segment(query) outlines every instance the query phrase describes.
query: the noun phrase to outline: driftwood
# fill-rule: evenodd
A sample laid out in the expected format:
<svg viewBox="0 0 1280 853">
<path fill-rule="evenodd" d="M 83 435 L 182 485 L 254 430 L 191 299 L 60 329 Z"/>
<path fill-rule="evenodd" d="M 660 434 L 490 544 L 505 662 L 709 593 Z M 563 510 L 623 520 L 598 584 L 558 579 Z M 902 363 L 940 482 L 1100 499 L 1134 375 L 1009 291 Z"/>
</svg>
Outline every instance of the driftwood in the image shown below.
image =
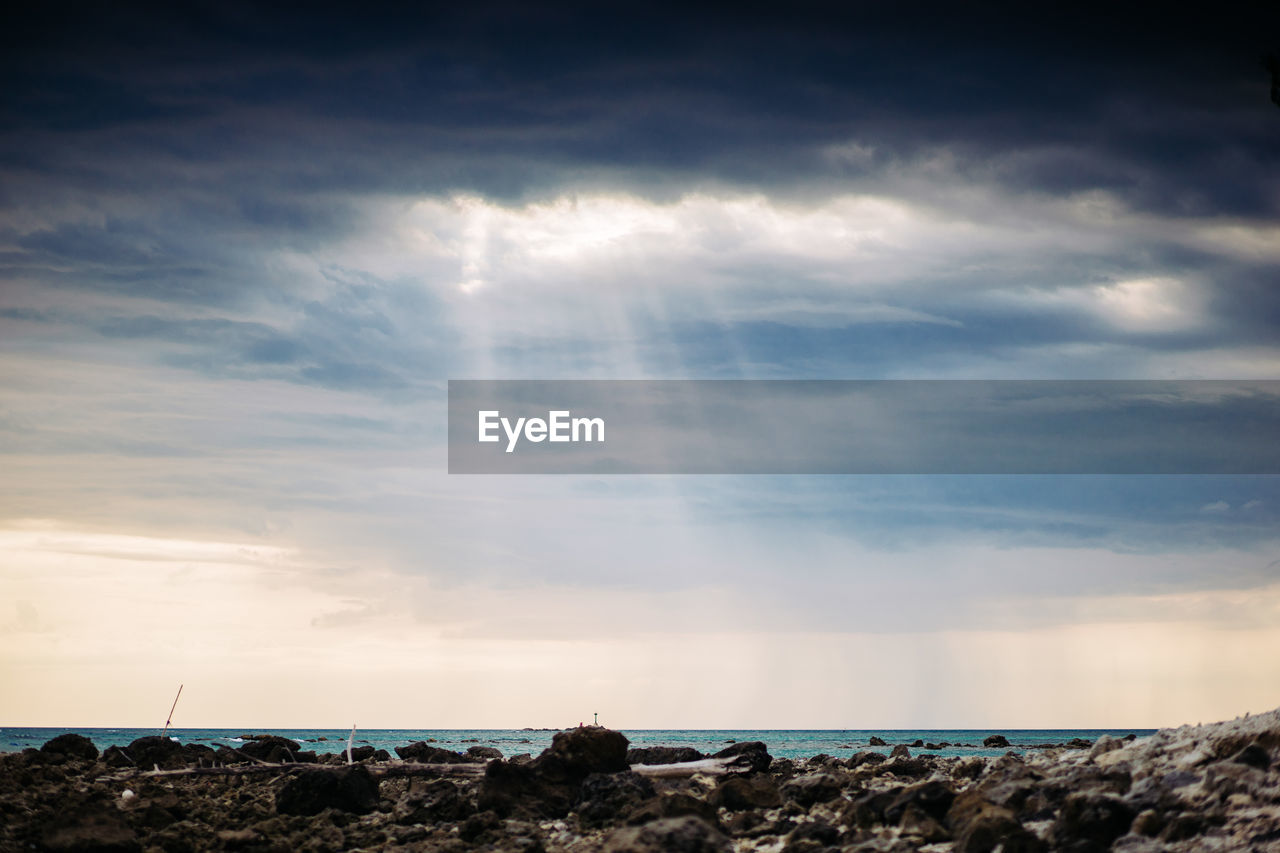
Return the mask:
<svg viewBox="0 0 1280 853">
<path fill-rule="evenodd" d="M 162 770 L 129 769 L 119 773 L 98 778 L 100 782 L 126 781 L 132 779 L 189 776 L 240 776 L 270 773 L 319 772 L 336 769 L 345 765 L 336 765 L 297 762 L 271 763 L 259 762 L 253 764 L 235 765 L 202 766 Z M 465 764 L 396 762 L 379 765 L 363 765 L 371 775 L 383 777 L 412 776 L 421 775 L 440 776 L 445 775 L 478 777 L 483 775 L 486 765 L 475 763 Z"/>
<path fill-rule="evenodd" d="M 735 756 L 723 758 L 710 758 L 689 762 L 659 765 L 649 765 L 639 764 L 630 766 L 631 772 L 654 778 L 686 778 L 697 774 L 720 775 L 742 772 L 749 768 L 742 766 L 735 766 L 733 762 L 740 757 Z"/>
<path fill-rule="evenodd" d="M 334 765 L 296 762 L 274 764 L 256 760 L 252 764 L 190 767 L 166 770 L 155 769 L 151 770 L 131 769 L 112 775 L 98 778 L 100 782 L 124 781 L 139 778 L 154 778 L 188 776 L 241 776 L 271 773 L 317 772 L 332 769 Z M 482 763 L 436 763 L 392 762 L 383 764 L 362 765 L 375 777 L 442 776 L 478 777 L 483 775 L 487 765 Z M 734 758 L 709 758 L 704 760 L 662 765 L 632 765 L 630 769 L 635 773 L 653 778 L 687 778 L 698 774 L 721 775 L 740 772 L 746 768 L 733 766 Z"/>
</svg>

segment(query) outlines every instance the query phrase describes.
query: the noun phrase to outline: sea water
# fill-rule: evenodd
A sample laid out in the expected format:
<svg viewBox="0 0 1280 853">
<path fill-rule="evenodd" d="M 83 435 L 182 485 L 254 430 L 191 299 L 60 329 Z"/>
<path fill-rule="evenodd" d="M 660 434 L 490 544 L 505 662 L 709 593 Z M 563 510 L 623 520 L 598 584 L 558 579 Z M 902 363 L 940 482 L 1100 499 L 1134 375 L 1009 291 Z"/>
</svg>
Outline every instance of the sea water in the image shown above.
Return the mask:
<svg viewBox="0 0 1280 853">
<path fill-rule="evenodd" d="M 863 750 L 887 753 L 898 744 L 950 744 L 937 750 L 912 747 L 910 752 L 942 756 L 997 756 L 1010 750 L 1021 752 L 1046 744 L 1064 744 L 1076 738 L 1092 742 L 1104 734 L 1119 738 L 1132 734 L 1140 738 L 1154 733 L 1154 729 L 1061 729 L 779 730 L 734 730 L 668 729 L 660 730 L 622 730 L 633 747 L 663 746 L 690 747 L 711 755 L 737 742 L 764 741 L 773 757 L 807 758 L 821 753 L 843 758 Z M 470 746 L 496 747 L 506 758 L 524 752 L 535 756 L 550 745 L 555 729 L 373 729 L 356 731 L 354 744 L 384 749 L 394 756 L 394 748 L 418 741 L 432 742 L 434 746 L 463 752 Z M 184 743 L 235 747 L 251 734 L 275 734 L 299 742 L 303 749 L 320 753 L 344 751 L 351 730 L 331 729 L 204 729 L 171 727 L 166 734 Z M 101 750 L 113 745 L 126 746 L 136 738 L 162 733 L 159 728 L 30 728 L 0 727 L 0 752 L 15 752 L 40 745 L 60 733 L 74 732 L 88 737 Z M 984 748 L 982 740 L 994 734 L 1003 735 L 1011 745 L 1006 748 Z M 872 736 L 885 741 L 886 746 L 868 746 Z"/>
</svg>

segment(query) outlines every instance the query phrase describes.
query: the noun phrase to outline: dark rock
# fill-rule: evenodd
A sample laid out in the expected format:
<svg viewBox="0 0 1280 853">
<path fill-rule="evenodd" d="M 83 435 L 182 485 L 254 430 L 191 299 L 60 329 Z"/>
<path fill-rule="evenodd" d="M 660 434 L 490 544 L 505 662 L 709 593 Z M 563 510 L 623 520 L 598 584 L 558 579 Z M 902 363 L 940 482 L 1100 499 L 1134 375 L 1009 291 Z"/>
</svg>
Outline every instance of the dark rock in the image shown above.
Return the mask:
<svg viewBox="0 0 1280 853">
<path fill-rule="evenodd" d="M 807 808 L 817 803 L 830 801 L 840 796 L 843 787 L 840 779 L 828 773 L 818 773 L 799 777 L 788 782 L 782 788 L 783 796 Z"/>
<path fill-rule="evenodd" d="M 1203 833 L 1207 827 L 1207 821 L 1203 815 L 1188 813 L 1184 813 L 1176 816 L 1165 825 L 1159 835 L 1159 840 L 1169 843 L 1184 841 L 1195 837 Z"/>
<path fill-rule="evenodd" d="M 545 773 L 562 772 L 576 781 L 580 781 L 591 773 L 614 773 L 628 770 L 627 753 L 629 744 L 627 738 L 619 732 L 596 726 L 584 726 L 579 728 L 557 733 L 553 738 L 551 746 L 534 761 L 535 765 L 543 765 Z"/>
<path fill-rule="evenodd" d="M 638 827 L 627 827 L 616 831 L 606 840 L 602 848 L 603 853 L 727 853 L 731 849 L 729 839 L 713 826 L 697 817 L 687 816 L 660 820 Z"/>
<path fill-rule="evenodd" d="M 643 803 L 656 795 L 653 785 L 647 778 L 628 771 L 620 773 L 589 775 L 583 782 L 579 791 L 579 801 L 575 809 L 581 822 L 588 827 L 597 827 L 620 822 Z"/>
<path fill-rule="evenodd" d="M 298 743 L 290 739 L 274 735 L 255 735 L 253 738 L 239 747 L 239 752 L 250 758 L 271 763 L 278 763 L 295 762 L 297 753 L 302 749 Z"/>
<path fill-rule="evenodd" d="M 845 823 L 854 825 L 862 829 L 867 829 L 878 824 L 885 824 L 885 811 L 894 800 L 898 792 L 894 790 L 889 790 L 866 794 L 857 798 L 846 808 L 843 818 Z"/>
<path fill-rule="evenodd" d="M 1161 779 L 1164 786 L 1170 789 L 1175 789 L 1192 785 L 1197 784 L 1202 780 L 1202 776 L 1192 772 L 1183 770 L 1181 771 L 1176 771 L 1165 774 Z"/>
<path fill-rule="evenodd" d="M 705 759 L 706 755 L 695 749 L 688 747 L 649 747 L 647 748 L 633 748 L 628 750 L 626 758 L 628 764 L 658 765 L 689 762 Z"/>
<path fill-rule="evenodd" d="M 1050 830 L 1051 837 L 1055 846 L 1064 850 L 1085 853 L 1108 850 L 1115 839 L 1127 833 L 1135 817 L 1133 810 L 1119 798 L 1107 795 L 1090 793 L 1073 793 L 1066 798 L 1062 811 Z"/>
<path fill-rule="evenodd" d="M 479 763 L 480 759 L 445 749 L 428 745 L 424 740 L 404 746 L 394 748 L 396 753 L 402 760 L 432 764 L 456 764 Z"/>
<path fill-rule="evenodd" d="M 186 766 L 185 752 L 179 743 L 164 736 L 147 736 L 134 740 L 123 750 L 136 766 L 142 769 L 150 770 L 157 766 L 163 769 L 174 769 Z"/>
<path fill-rule="evenodd" d="M 983 746 L 989 748 L 1007 748 L 1011 745 L 1005 736 L 1001 735 L 991 735 L 983 740 Z"/>
<path fill-rule="evenodd" d="M 887 823 L 894 824 L 899 823 L 903 812 L 909 807 L 913 807 L 939 822 L 944 820 L 955 798 L 954 794 L 949 787 L 941 782 L 931 781 L 901 789 L 884 811 L 884 818 Z"/>
<path fill-rule="evenodd" d="M 715 807 L 703 800 L 684 793 L 663 793 L 655 799 L 649 800 L 631 812 L 627 820 L 629 824 L 638 825 L 661 819 L 688 816 L 695 816 L 718 828 L 720 824 Z M 754 814 L 754 812 L 742 812 L 746 814 Z"/>
<path fill-rule="evenodd" d="M 1107 793 L 1121 795 L 1127 794 L 1131 787 L 1131 774 L 1120 765 L 1104 769 L 1091 764 L 1068 766 L 1065 772 L 1056 773 L 1041 783 L 1038 789 L 1052 807 L 1060 807 L 1070 794 L 1077 792 Z"/>
<path fill-rule="evenodd" d="M 888 744 L 884 740 L 876 736 L 872 736 L 869 740 L 868 745 L 873 746 L 885 746 Z"/>
<path fill-rule="evenodd" d="M 135 828 L 162 829 L 182 820 L 188 816 L 187 804 L 172 791 L 138 797 L 128 807 L 130 822 Z"/>
<path fill-rule="evenodd" d="M 472 746 L 467 749 L 466 754 L 470 757 L 479 761 L 500 760 L 504 759 L 501 751 L 493 747 L 481 746 Z"/>
<path fill-rule="evenodd" d="M 1048 809 L 1050 817 L 1065 797 L 1065 793 L 1056 797 L 1049 795 L 1041 785 L 1038 774 L 1029 775 L 1006 779 L 988 778 L 978 788 L 984 797 L 994 803 L 1011 809 L 1020 816 L 1027 817 L 1022 812 L 1040 807 L 1043 800 L 1043 807 Z"/>
<path fill-rule="evenodd" d="M 916 758 L 898 758 L 879 764 L 874 772 L 878 775 L 890 773 L 896 776 L 907 778 L 921 778 L 927 776 L 932 772 L 934 757 L 918 757 Z"/>
<path fill-rule="evenodd" d="M 354 747 L 350 750 L 350 756 L 351 760 L 356 762 L 371 759 L 375 756 L 375 748 L 369 744 L 364 746 Z M 341 754 L 344 758 L 347 754 L 345 750 Z"/>
<path fill-rule="evenodd" d="M 249 849 L 259 846 L 266 840 L 261 832 L 253 828 L 242 828 L 240 829 L 226 829 L 217 831 L 215 835 L 222 848 L 229 851 Z"/>
<path fill-rule="evenodd" d="M 867 764 L 878 764 L 888 760 L 884 754 L 875 752 L 864 751 L 855 754 L 848 759 L 848 765 L 855 768 Z"/>
<path fill-rule="evenodd" d="M 248 757 L 242 754 L 235 748 L 223 745 L 216 747 L 214 758 L 217 763 L 228 765 L 246 763 L 249 761 Z M 104 761 L 106 758 L 106 753 L 104 753 Z M 127 757 L 123 760 L 128 760 Z"/>
<path fill-rule="evenodd" d="M 358 814 L 367 814 L 377 806 L 379 784 L 362 764 L 332 769 L 318 769 L 301 772 L 285 783 L 276 796 L 276 810 L 282 814 L 315 815 L 327 808 Z"/>
<path fill-rule="evenodd" d="M 797 771 L 795 762 L 791 759 L 781 758 L 775 758 L 771 763 L 769 769 L 769 774 L 780 781 L 791 778 Z"/>
<path fill-rule="evenodd" d="M 1041 849 L 1046 845 L 1025 829 L 1010 808 L 989 801 L 978 791 L 970 789 L 957 796 L 953 801 L 946 815 L 946 823 L 950 826 L 955 842 L 955 853 L 988 853 L 1001 845 L 1002 850 L 1029 852 Z"/>
<path fill-rule="evenodd" d="M 759 812 L 747 810 L 735 813 L 728 821 L 727 830 L 732 836 L 747 836 L 765 823 L 765 819 Z"/>
<path fill-rule="evenodd" d="M 764 776 L 731 776 L 721 781 L 708 797 L 708 801 L 713 807 L 736 811 L 761 808 L 774 808 L 782 804 L 782 798 L 778 788 L 772 780 Z"/>
<path fill-rule="evenodd" d="M 1223 799 L 1235 793 L 1244 793 L 1249 794 L 1265 784 L 1266 772 L 1250 765 L 1231 761 L 1221 761 L 1208 765 L 1205 769 L 1203 788 L 1216 794 Z"/>
<path fill-rule="evenodd" d="M 932 750 L 936 751 L 944 748 L 942 744 L 926 743 L 924 746 L 925 749 Z"/>
<path fill-rule="evenodd" d="M 475 807 L 454 782 L 446 779 L 439 779 L 410 791 L 395 805 L 394 813 L 396 822 L 402 824 L 432 823 L 442 821 L 455 822 L 467 819 L 476 812 Z"/>
<path fill-rule="evenodd" d="M 920 748 L 924 747 L 924 741 L 921 739 L 917 739 L 908 745 L 913 748 Z"/>
<path fill-rule="evenodd" d="M 124 768 L 136 766 L 130 756 L 119 746 L 112 745 L 102 752 L 101 760 L 110 767 L 117 768 Z"/>
<path fill-rule="evenodd" d="M 1132 833 L 1149 837 L 1156 837 L 1165 826 L 1167 821 L 1156 809 L 1146 809 L 1138 814 L 1129 828 Z"/>
<path fill-rule="evenodd" d="M 90 761 L 96 760 L 100 752 L 89 738 L 73 733 L 65 733 L 55 737 L 44 743 L 40 750 L 43 754 L 58 755 L 75 760 Z"/>
<path fill-rule="evenodd" d="M 217 752 L 207 745 L 190 743 L 183 745 L 183 763 L 187 765 L 204 766 L 211 766 L 217 761 Z"/>
<path fill-rule="evenodd" d="M 503 823 L 500 816 L 490 811 L 484 811 L 473 815 L 464 820 L 458 829 L 458 835 L 461 840 L 472 845 L 490 844 L 501 839 L 503 835 Z"/>
<path fill-rule="evenodd" d="M 947 841 L 951 839 L 951 835 L 941 821 L 927 814 L 914 805 L 909 805 L 903 812 L 898 823 L 902 834 L 917 837 L 927 844 Z"/>
<path fill-rule="evenodd" d="M 561 767 L 553 774 L 544 773 L 540 758 L 526 764 L 514 764 L 510 762 L 489 762 L 479 788 L 477 807 L 482 810 L 491 810 L 503 817 L 523 815 L 535 818 L 562 818 L 568 814 L 577 797 L 577 781 L 569 778 Z"/>
<path fill-rule="evenodd" d="M 130 853 L 141 849 L 135 830 L 129 826 L 124 817 L 106 797 L 96 796 L 85 799 L 59 802 L 56 817 L 45 824 L 40 833 L 40 841 L 43 848 L 54 853 Z"/>
<path fill-rule="evenodd" d="M 1230 759 L 1234 762 L 1259 769 L 1266 770 L 1270 767 L 1271 761 L 1270 756 L 1265 748 L 1256 743 L 1252 743 L 1242 749 Z"/>
<path fill-rule="evenodd" d="M 514 755 L 507 759 L 508 763 L 522 765 L 531 763 L 533 760 L 532 756 L 528 753 L 522 753 L 520 754 Z"/>
<path fill-rule="evenodd" d="M 890 753 L 890 758 L 910 758 L 911 754 L 909 749 L 906 745 L 901 744 L 894 746 Z"/>
<path fill-rule="evenodd" d="M 787 836 L 787 844 L 784 850 L 805 849 L 809 847 L 820 849 L 837 843 L 840 836 L 840 829 L 823 819 L 819 818 L 814 820 L 798 824 Z M 813 844 L 801 848 L 801 842 L 815 842 Z"/>
<path fill-rule="evenodd" d="M 768 753 L 766 744 L 758 741 L 737 743 L 713 755 L 717 758 L 735 758 L 733 766 L 744 766 L 749 768 L 750 772 L 763 772 L 769 769 L 773 759 Z"/>
</svg>

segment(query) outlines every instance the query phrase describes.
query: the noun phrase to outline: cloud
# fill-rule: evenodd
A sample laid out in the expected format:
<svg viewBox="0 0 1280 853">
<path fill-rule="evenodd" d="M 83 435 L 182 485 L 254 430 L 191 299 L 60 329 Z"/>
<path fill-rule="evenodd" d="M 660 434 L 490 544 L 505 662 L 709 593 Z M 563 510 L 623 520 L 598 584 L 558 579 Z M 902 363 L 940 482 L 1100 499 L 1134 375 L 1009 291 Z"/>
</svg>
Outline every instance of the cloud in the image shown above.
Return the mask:
<svg viewBox="0 0 1280 853">
<path fill-rule="evenodd" d="M 142 705 L 116 702 L 122 662 L 161 647 L 168 656 L 135 682 L 167 702 L 183 667 L 200 664 L 211 683 L 282 709 L 308 702 L 346 724 L 356 708 L 332 684 L 420 678 L 427 660 L 433 689 L 414 706 L 466 726 L 538 679 L 585 703 L 587 688 L 550 679 L 559 669 L 629 662 L 608 695 L 636 701 L 679 660 L 686 693 L 725 706 L 700 661 L 721 660 L 742 686 L 820 672 L 814 648 L 832 648 L 873 665 L 889 633 L 912 661 L 947 660 L 975 683 L 994 659 L 1033 679 L 1044 663 L 1008 650 L 1087 648 L 1043 694 L 1056 700 L 1101 671 L 1092 658 L 1129 642 L 1145 693 L 1124 695 L 1137 716 L 1214 694 L 1212 671 L 1181 689 L 1166 648 L 1243 661 L 1245 644 L 1219 633 L 1238 594 L 1273 588 L 1276 494 L 1270 478 L 939 478 L 466 481 L 443 473 L 446 378 L 1271 378 L 1280 370 L 1275 114 L 1256 64 L 1256 34 L 1276 31 L 1276 9 L 1258 4 L 1203 14 L 1081 7 L 1067 17 L 950 4 L 753 7 L 522 5 L 342 9 L 321 2 L 304 15 L 235 1 L 200 10 L 79 4 L 22 9 L 0 33 L 0 440 L 5 472 L 0 518 L 57 518 L 46 548 L 6 531 L 5 600 L 28 602 L 67 645 L 24 634 L 5 651 L 18 696 L 56 696 L 65 708 L 108 694 L 119 720 L 137 721 Z M 937 701 L 903 687 L 878 707 L 887 721 Z M 562 721 L 554 690 L 537 698 L 538 723 Z M 226 699 L 208 719 L 264 719 Z M 679 708 L 651 706 L 645 721 L 676 720 Z M 1050 700 L 1016 706 L 1046 724 Z M 117 631 L 119 613 L 136 614 L 142 632 Z M 1244 672 L 1232 697 L 1254 699 Z M 802 637 L 809 620 L 831 633 Z M 832 688 L 835 704 L 862 700 Z"/>
</svg>

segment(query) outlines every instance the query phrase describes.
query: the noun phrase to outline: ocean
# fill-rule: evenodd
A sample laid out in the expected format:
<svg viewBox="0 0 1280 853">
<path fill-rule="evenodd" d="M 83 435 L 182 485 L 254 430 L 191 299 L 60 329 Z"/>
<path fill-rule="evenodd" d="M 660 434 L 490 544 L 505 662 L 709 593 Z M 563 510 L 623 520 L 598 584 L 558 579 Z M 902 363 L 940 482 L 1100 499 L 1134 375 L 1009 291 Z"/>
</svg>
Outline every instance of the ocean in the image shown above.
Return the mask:
<svg viewBox="0 0 1280 853">
<path fill-rule="evenodd" d="M 784 730 L 622 730 L 634 747 L 659 746 L 692 747 L 710 755 L 735 742 L 764 741 L 773 757 L 804 758 L 823 753 L 843 758 L 863 749 L 887 753 L 897 744 L 949 744 L 937 750 L 911 748 L 915 752 L 943 756 L 997 756 L 1010 750 L 1023 751 L 1045 744 L 1064 744 L 1076 738 L 1092 742 L 1104 734 L 1115 737 L 1152 735 L 1155 729 L 1056 729 Z M 370 745 L 394 753 L 394 748 L 418 741 L 434 741 L 435 746 L 460 751 L 476 745 L 498 748 L 507 758 L 524 752 L 535 756 L 548 746 L 556 730 L 502 729 L 372 729 L 356 731 L 355 745 Z M 168 734 L 184 743 L 236 746 L 247 734 L 273 734 L 287 737 L 319 753 L 345 750 L 349 729 L 203 729 L 170 727 Z M 162 733 L 156 728 L 56 728 L 0 727 L 0 752 L 15 752 L 36 747 L 62 732 L 75 732 L 90 738 L 100 750 L 112 745 L 125 746 L 138 737 Z M 983 740 L 993 734 L 1004 735 L 1010 747 L 984 748 Z M 874 735 L 887 743 L 877 747 L 867 745 Z"/>
</svg>

